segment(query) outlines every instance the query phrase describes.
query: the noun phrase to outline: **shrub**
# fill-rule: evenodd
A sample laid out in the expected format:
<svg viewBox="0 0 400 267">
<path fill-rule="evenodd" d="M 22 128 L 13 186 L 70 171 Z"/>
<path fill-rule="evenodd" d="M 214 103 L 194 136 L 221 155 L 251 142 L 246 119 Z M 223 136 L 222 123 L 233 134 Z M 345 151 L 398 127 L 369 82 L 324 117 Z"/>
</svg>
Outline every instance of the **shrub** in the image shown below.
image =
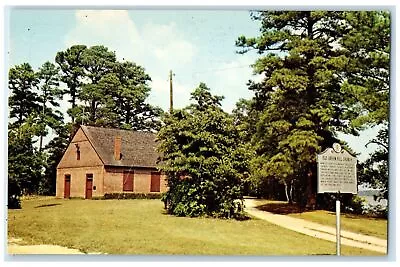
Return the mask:
<svg viewBox="0 0 400 267">
<path fill-rule="evenodd" d="M 98 199 L 161 199 L 162 195 L 161 193 L 130 193 L 124 192 L 126 193 L 107 193 L 104 195 L 105 196 Z"/>
<path fill-rule="evenodd" d="M 181 110 L 176 110 L 169 114 L 165 114 L 163 118 L 164 124 L 157 136 L 159 141 L 158 150 L 162 154 L 158 167 L 167 174 L 168 190 L 162 199 L 168 212 L 177 216 L 195 217 L 200 216 L 211 216 L 221 218 L 234 218 L 242 216 L 243 204 L 241 200 L 243 199 L 244 179 L 246 177 L 248 157 L 248 149 L 239 142 L 239 133 L 231 116 L 222 110 L 220 101 L 222 97 L 211 95 L 210 90 L 205 84 L 201 83 L 192 94 L 192 99 L 195 103 Z"/>
<path fill-rule="evenodd" d="M 366 211 L 366 202 L 365 198 L 361 197 L 357 195 L 354 195 L 352 198 L 350 204 L 345 207 L 345 211 L 350 213 L 357 214 L 364 214 Z"/>
<path fill-rule="evenodd" d="M 388 219 L 388 206 L 384 206 L 379 204 L 377 205 L 373 205 L 375 206 L 369 205 L 367 207 L 367 211 L 368 215 L 375 217 Z"/>
<path fill-rule="evenodd" d="M 20 188 L 16 182 L 12 180 L 9 180 L 8 185 L 8 209 L 19 209 L 21 208 L 21 204 L 20 200 L 21 192 Z"/>
</svg>

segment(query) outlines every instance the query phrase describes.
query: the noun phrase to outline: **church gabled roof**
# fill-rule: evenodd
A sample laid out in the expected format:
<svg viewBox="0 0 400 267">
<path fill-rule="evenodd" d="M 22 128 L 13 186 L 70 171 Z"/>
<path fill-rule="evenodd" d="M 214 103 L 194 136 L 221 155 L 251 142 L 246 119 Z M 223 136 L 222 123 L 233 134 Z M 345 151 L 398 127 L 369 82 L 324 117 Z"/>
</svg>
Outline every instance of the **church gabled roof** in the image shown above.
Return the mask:
<svg viewBox="0 0 400 267">
<path fill-rule="evenodd" d="M 111 128 L 87 126 L 82 125 L 81 127 L 83 131 L 88 138 L 100 158 L 106 166 L 137 167 L 150 167 L 155 168 L 157 160 L 160 154 L 156 152 L 156 134 L 149 132 L 144 132 Z M 116 137 L 121 137 L 121 159 L 117 161 L 114 157 L 114 141 Z"/>
</svg>

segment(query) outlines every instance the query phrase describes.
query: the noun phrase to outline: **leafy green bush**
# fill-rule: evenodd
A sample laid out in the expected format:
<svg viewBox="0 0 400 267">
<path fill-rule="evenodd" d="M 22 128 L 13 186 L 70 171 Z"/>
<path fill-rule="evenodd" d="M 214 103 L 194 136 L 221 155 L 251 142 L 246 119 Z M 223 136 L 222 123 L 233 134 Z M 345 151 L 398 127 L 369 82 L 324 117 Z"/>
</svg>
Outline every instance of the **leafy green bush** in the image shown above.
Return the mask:
<svg viewBox="0 0 400 267">
<path fill-rule="evenodd" d="M 20 200 L 21 192 L 20 188 L 17 183 L 13 180 L 9 180 L 8 183 L 8 209 L 19 209 L 21 208 L 21 204 Z"/>
<path fill-rule="evenodd" d="M 105 196 L 98 199 L 159 199 L 161 198 L 161 194 L 159 193 L 129 193 L 125 192 L 123 193 L 107 193 L 104 195 Z M 93 198 L 91 199 L 95 199 L 97 198 Z"/>
<path fill-rule="evenodd" d="M 368 205 L 367 208 L 367 214 L 374 217 L 383 218 L 387 219 L 388 217 L 388 206 L 384 206 L 379 204 L 374 206 Z"/>
<path fill-rule="evenodd" d="M 248 158 L 248 150 L 238 141 L 239 134 L 232 117 L 221 109 L 220 104 L 222 97 L 211 95 L 205 84 L 201 83 L 197 89 L 192 93 L 192 99 L 196 102 L 183 110 L 176 110 L 171 114 L 164 114 L 164 125 L 158 133 L 159 144 L 158 149 L 162 154 L 159 166 L 167 175 L 168 190 L 162 199 L 168 212 L 177 216 L 186 216 L 190 217 L 207 216 L 222 218 L 240 218 L 244 217 L 243 208 L 243 202 L 244 178 L 246 174 Z"/>
<path fill-rule="evenodd" d="M 366 202 L 365 198 L 361 197 L 357 195 L 354 195 L 351 200 L 351 201 L 347 207 L 346 205 L 345 211 L 350 213 L 357 214 L 364 214 L 366 211 Z"/>
</svg>

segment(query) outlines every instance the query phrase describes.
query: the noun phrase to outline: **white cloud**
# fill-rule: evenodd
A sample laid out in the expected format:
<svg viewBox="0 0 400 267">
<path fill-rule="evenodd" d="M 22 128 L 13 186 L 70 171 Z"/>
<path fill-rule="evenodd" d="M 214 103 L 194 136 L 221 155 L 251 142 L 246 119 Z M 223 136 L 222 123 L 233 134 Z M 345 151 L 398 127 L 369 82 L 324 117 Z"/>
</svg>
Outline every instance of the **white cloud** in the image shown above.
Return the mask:
<svg viewBox="0 0 400 267">
<path fill-rule="evenodd" d="M 184 64 L 191 63 L 192 59 L 196 52 L 195 46 L 190 42 L 184 39 L 184 38 L 179 32 L 177 28 L 175 23 L 170 23 L 166 25 L 160 25 L 152 23 L 149 23 L 143 26 L 143 37 L 146 41 L 149 46 L 154 50 L 155 55 L 157 59 L 171 64 L 171 62 L 179 62 L 180 64 Z"/>
<path fill-rule="evenodd" d="M 126 10 L 80 10 L 75 12 L 76 23 L 75 27 L 66 35 L 65 40 L 66 48 L 76 44 L 84 44 L 88 46 L 97 45 L 101 44 L 116 52 L 117 58 L 132 61 L 144 67 L 152 79 L 152 91 L 148 102 L 161 106 L 165 111 L 169 106 L 169 90 L 168 73 L 170 69 L 176 69 L 178 65 L 181 67 L 185 64 L 191 64 L 193 59 L 197 52 L 195 45 L 185 38 L 175 23 L 163 24 L 148 23 L 139 28 Z M 186 103 L 190 93 L 190 87 L 182 84 L 178 81 L 174 81 L 174 96 L 176 100 L 176 106 L 179 107 L 179 98 L 184 98 Z"/>
<path fill-rule="evenodd" d="M 65 36 L 65 43 L 66 47 L 77 44 L 84 44 L 89 46 L 96 45 L 104 45 L 113 51 L 116 51 L 119 58 L 134 56 L 135 48 L 136 47 L 140 46 L 140 36 L 135 24 L 130 18 L 128 12 L 123 10 L 80 10 L 75 12 L 76 26 Z"/>
<path fill-rule="evenodd" d="M 126 10 L 80 10 L 75 12 L 76 22 L 76 26 L 66 35 L 65 40 L 66 47 L 76 44 L 84 44 L 89 46 L 101 44 L 116 52 L 118 58 L 132 60 L 144 66 L 152 65 L 156 62 L 161 65 L 168 64 L 173 61 L 178 61 L 182 64 L 186 63 L 190 63 L 196 52 L 195 46 L 185 38 L 179 31 L 175 23 L 163 24 L 148 23 L 139 29 Z"/>
<path fill-rule="evenodd" d="M 169 89 L 170 87 L 168 79 L 163 79 L 155 78 L 152 82 L 152 90 L 148 102 L 161 107 L 165 111 L 169 109 Z M 188 105 L 190 97 L 190 93 L 192 88 L 177 81 L 173 81 L 173 92 L 174 108 L 182 108 Z"/>
</svg>

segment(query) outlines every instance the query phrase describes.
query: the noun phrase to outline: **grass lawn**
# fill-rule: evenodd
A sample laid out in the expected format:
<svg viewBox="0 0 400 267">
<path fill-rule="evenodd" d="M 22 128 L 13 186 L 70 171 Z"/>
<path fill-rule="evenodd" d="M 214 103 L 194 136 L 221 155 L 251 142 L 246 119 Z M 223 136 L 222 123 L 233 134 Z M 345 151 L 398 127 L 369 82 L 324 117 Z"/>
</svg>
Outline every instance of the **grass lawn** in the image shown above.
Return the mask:
<svg viewBox="0 0 400 267">
<path fill-rule="evenodd" d="M 335 212 L 320 210 L 301 212 L 296 207 L 291 207 L 285 202 L 277 201 L 259 200 L 260 209 L 277 213 L 282 213 L 294 217 L 334 227 L 336 226 L 336 216 Z M 347 214 L 341 213 L 341 226 L 343 230 L 369 235 L 384 239 L 387 239 L 387 219 L 373 218 L 359 215 Z"/>
<path fill-rule="evenodd" d="M 343 230 L 369 235 L 384 239 L 387 239 L 387 221 L 388 220 L 384 219 L 365 217 L 357 215 L 347 214 L 341 214 L 340 218 L 341 220 L 341 226 Z M 289 214 L 290 216 L 307 220 L 327 225 L 334 227 L 336 226 L 336 216 L 335 212 L 331 212 L 323 210 L 317 210 L 317 211 Z"/>
<path fill-rule="evenodd" d="M 100 252 L 112 254 L 170 255 L 174 254 L 185 255 L 316 255 L 335 254 L 335 243 L 314 238 L 291 231 L 271 224 L 263 220 L 253 219 L 242 221 L 213 219 L 209 218 L 187 218 L 170 216 L 165 214 L 161 200 L 71 200 L 45 198 L 47 199 L 32 199 L 22 201 L 22 210 L 8 210 L 8 237 L 21 238 L 29 244 L 54 244 L 78 249 L 85 252 Z M 361 249 L 342 246 L 342 255 L 383 255 L 376 252 Z"/>
</svg>

